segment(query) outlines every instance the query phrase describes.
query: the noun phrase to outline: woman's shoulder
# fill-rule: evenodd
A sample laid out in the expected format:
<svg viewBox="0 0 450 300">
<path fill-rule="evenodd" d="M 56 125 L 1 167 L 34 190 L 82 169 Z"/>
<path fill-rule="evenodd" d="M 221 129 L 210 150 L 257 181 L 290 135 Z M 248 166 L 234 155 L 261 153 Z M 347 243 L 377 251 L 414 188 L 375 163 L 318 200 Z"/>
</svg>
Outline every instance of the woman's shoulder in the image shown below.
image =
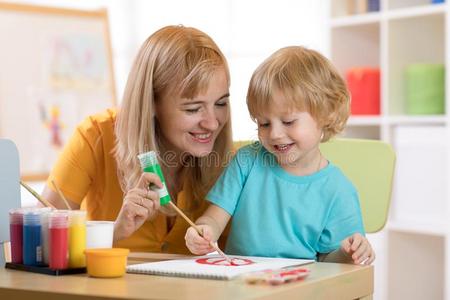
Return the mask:
<svg viewBox="0 0 450 300">
<path fill-rule="evenodd" d="M 96 114 L 91 115 L 87 117 L 78 125 L 78 129 L 84 132 L 100 131 L 107 130 L 114 128 L 117 114 L 117 109 L 113 108 L 110 108 L 106 110 Z"/>
<path fill-rule="evenodd" d="M 115 108 L 109 108 L 101 112 L 91 115 L 90 115 L 83 120 L 80 124 L 80 126 L 89 127 L 89 126 L 107 124 L 114 124 L 116 119 L 117 113 L 117 109 Z"/>
<path fill-rule="evenodd" d="M 110 141 L 112 144 L 114 140 L 114 130 L 117 113 L 117 109 L 111 108 L 104 111 L 87 117 L 79 124 L 77 128 L 78 134 L 82 136 L 86 140 L 92 144 L 93 143 L 97 144 L 101 138 L 105 141 Z"/>
</svg>

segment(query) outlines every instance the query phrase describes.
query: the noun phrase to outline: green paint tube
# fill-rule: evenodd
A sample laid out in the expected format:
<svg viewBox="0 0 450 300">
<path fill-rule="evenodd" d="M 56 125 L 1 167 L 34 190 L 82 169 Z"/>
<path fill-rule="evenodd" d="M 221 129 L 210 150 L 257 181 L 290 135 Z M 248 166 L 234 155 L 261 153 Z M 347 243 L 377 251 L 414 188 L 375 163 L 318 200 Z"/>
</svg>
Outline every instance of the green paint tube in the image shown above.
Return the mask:
<svg viewBox="0 0 450 300">
<path fill-rule="evenodd" d="M 150 189 L 158 192 L 160 199 L 160 204 L 161 206 L 165 205 L 169 203 L 171 199 L 168 193 L 164 177 L 160 166 L 157 159 L 156 153 L 153 151 L 149 151 L 149 152 L 137 155 L 140 162 L 141 167 L 144 172 L 149 172 L 158 175 L 164 187 L 159 189 L 156 185 L 152 184 L 150 185 Z"/>
</svg>

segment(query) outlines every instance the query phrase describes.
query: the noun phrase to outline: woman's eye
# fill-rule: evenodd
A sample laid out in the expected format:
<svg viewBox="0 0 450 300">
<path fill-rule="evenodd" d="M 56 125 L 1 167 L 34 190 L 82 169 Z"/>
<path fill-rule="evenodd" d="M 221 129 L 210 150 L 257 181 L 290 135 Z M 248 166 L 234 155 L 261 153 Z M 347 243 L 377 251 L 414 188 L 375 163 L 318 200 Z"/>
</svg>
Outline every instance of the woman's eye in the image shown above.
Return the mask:
<svg viewBox="0 0 450 300">
<path fill-rule="evenodd" d="M 198 113 L 197 112 L 201 109 L 199 108 L 188 108 L 190 109 L 185 109 L 186 112 L 190 114 Z"/>
<path fill-rule="evenodd" d="M 266 128 L 269 127 L 270 124 L 268 123 L 260 123 L 259 122 L 258 127 L 262 128 Z"/>
<path fill-rule="evenodd" d="M 221 107 L 224 107 L 228 105 L 227 101 L 223 101 L 225 102 L 219 102 L 214 105 Z"/>
</svg>

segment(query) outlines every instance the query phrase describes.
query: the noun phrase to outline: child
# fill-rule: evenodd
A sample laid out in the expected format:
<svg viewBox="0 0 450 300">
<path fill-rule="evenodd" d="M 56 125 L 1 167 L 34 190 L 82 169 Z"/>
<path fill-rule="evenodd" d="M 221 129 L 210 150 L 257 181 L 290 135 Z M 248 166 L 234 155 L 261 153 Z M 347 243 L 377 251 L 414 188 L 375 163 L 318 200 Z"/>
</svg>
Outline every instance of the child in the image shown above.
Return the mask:
<svg viewBox="0 0 450 300">
<path fill-rule="evenodd" d="M 186 245 L 193 254 L 201 255 L 214 251 L 209 242 L 217 240 L 233 215 L 231 229 L 225 252 L 235 255 L 281 257 L 316 259 L 326 261 L 371 264 L 376 256 L 365 236 L 357 192 L 353 185 L 338 168 L 324 158 L 319 149 L 320 142 L 324 142 L 343 130 L 349 114 L 349 96 L 345 83 L 330 62 L 318 52 L 300 47 L 288 47 L 280 49 L 263 62 L 256 70 L 251 79 L 247 96 L 248 109 L 252 118 L 257 124 L 260 143 L 256 143 L 240 149 L 213 188 L 206 197 L 212 204 L 196 222 L 203 231 L 203 238 L 191 227 L 186 232 Z"/>
</svg>

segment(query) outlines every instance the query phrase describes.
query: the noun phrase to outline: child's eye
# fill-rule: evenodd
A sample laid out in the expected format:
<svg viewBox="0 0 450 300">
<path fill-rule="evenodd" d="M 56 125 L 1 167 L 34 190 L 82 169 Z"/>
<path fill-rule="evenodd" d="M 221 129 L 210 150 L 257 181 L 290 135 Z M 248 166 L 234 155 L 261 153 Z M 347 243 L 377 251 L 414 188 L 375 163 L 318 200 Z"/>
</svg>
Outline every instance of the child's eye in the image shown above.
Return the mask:
<svg viewBox="0 0 450 300">
<path fill-rule="evenodd" d="M 296 120 L 292 120 L 290 121 L 283 121 L 283 124 L 287 126 L 293 125 L 294 124 Z"/>
<path fill-rule="evenodd" d="M 266 128 L 269 127 L 270 123 L 258 123 L 258 127 L 262 128 Z"/>
</svg>

